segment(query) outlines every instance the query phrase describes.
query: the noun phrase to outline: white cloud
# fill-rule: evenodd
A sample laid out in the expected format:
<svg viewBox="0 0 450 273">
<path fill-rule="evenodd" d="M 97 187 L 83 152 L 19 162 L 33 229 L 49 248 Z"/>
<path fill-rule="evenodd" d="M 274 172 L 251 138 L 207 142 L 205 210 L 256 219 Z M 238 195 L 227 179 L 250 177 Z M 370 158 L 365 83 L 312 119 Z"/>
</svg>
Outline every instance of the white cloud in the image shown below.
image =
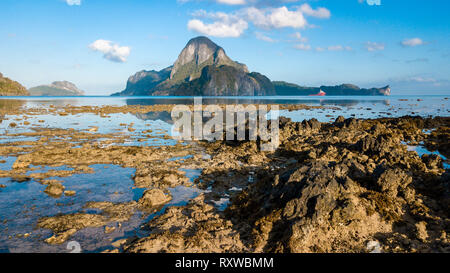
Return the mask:
<svg viewBox="0 0 450 273">
<path fill-rule="evenodd" d="M 381 4 L 381 0 L 359 0 L 357 1 L 361 4 L 365 2 L 370 6 L 380 6 Z"/>
<path fill-rule="evenodd" d="M 294 45 L 294 48 L 300 50 L 307 51 L 311 50 L 311 46 L 309 45 L 307 45 L 302 43 L 300 44 Z"/>
<path fill-rule="evenodd" d="M 380 51 L 385 49 L 385 45 L 384 44 L 375 42 L 370 42 L 370 41 L 365 44 L 365 47 L 369 52 Z"/>
<path fill-rule="evenodd" d="M 216 0 L 214 1 L 220 4 L 231 5 L 243 5 L 247 4 L 247 1 L 245 0 Z M 192 2 L 194 0 L 177 0 L 177 2 L 183 4 L 188 2 Z M 196 0 L 199 1 L 201 0 Z"/>
<path fill-rule="evenodd" d="M 275 40 L 267 36 L 260 32 L 255 32 L 255 35 L 257 39 L 268 42 L 272 43 L 276 42 Z"/>
<path fill-rule="evenodd" d="M 329 10 L 325 8 L 321 7 L 317 8 L 316 10 L 312 9 L 310 5 L 305 3 L 300 8 L 301 11 L 305 14 L 310 16 L 319 18 L 323 19 L 327 19 L 331 17 L 331 14 Z"/>
<path fill-rule="evenodd" d="M 290 36 L 302 43 L 304 43 L 308 41 L 308 39 L 307 38 L 302 36 L 300 32 L 297 32 L 293 34 Z"/>
<path fill-rule="evenodd" d="M 436 83 L 437 81 L 436 79 L 429 77 L 424 77 L 419 76 L 415 77 L 411 77 L 409 80 L 414 82 L 421 83 Z"/>
<path fill-rule="evenodd" d="M 71 6 L 76 5 L 81 5 L 81 0 L 66 0 L 66 3 Z"/>
<path fill-rule="evenodd" d="M 119 62 L 122 63 L 127 61 L 127 57 L 130 55 L 131 51 L 130 47 L 124 46 L 119 46 L 118 44 L 111 41 L 105 40 L 100 39 L 89 45 L 89 48 L 94 51 L 97 51 L 103 53 L 103 57 L 108 60 L 115 62 Z"/>
<path fill-rule="evenodd" d="M 217 3 L 225 4 L 230 5 L 242 5 L 246 4 L 246 0 L 216 0 Z"/>
<path fill-rule="evenodd" d="M 306 28 L 308 24 L 304 14 L 319 18 L 330 18 L 330 13 L 327 9 L 323 8 L 312 9 L 307 3 L 303 5 L 291 10 L 285 6 L 275 8 L 271 7 L 264 8 L 260 8 L 253 6 L 240 9 L 233 13 L 215 12 L 207 12 L 201 9 L 191 14 L 195 19 L 188 21 L 188 29 L 207 35 L 219 37 L 240 37 L 249 26 L 251 22 L 255 27 L 266 30 L 284 28 Z M 235 3 L 240 3 L 240 0 L 220 0 Z M 301 43 L 307 40 L 298 38 Z M 203 19 L 207 19 L 211 22 L 207 22 Z M 287 2 L 292 0 L 283 0 Z"/>
<path fill-rule="evenodd" d="M 260 9 L 253 7 L 248 8 L 243 11 L 247 19 L 252 22 L 255 26 L 267 29 L 276 28 L 283 28 L 287 27 L 298 28 L 303 28 L 307 26 L 307 22 L 301 10 L 297 10 L 291 11 L 287 7 L 283 6 L 284 7 L 274 8 Z"/>
<path fill-rule="evenodd" d="M 401 42 L 402 46 L 407 47 L 413 47 L 421 45 L 425 44 L 424 43 L 424 41 L 422 39 L 418 38 L 413 38 L 409 39 L 406 39 Z"/>
<path fill-rule="evenodd" d="M 330 46 L 327 48 L 329 52 L 330 51 L 351 51 L 352 49 L 351 47 L 347 46 L 337 45 L 333 45 L 335 46 Z"/>
<path fill-rule="evenodd" d="M 207 24 L 202 21 L 197 19 L 193 19 L 188 22 L 188 29 L 207 35 L 217 37 L 240 37 L 243 33 L 248 27 L 248 23 L 242 19 L 232 20 L 225 19 L 211 23 L 212 24 Z"/>
</svg>

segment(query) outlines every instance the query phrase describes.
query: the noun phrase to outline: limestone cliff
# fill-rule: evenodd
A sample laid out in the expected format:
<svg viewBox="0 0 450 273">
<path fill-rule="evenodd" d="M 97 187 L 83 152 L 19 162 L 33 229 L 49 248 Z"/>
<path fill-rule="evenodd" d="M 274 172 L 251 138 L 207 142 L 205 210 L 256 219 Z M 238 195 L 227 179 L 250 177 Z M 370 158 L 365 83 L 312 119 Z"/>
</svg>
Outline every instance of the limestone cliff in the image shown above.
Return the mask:
<svg viewBox="0 0 450 273">
<path fill-rule="evenodd" d="M 234 61 L 227 56 L 224 49 L 205 37 L 198 37 L 189 41 L 179 55 L 173 66 L 160 71 L 141 71 L 128 79 L 127 86 L 125 90 L 119 93 L 113 94 L 122 96 L 169 95 L 186 96 L 190 95 L 221 96 L 274 95 L 274 89 L 270 80 L 266 77 L 258 73 L 249 73 L 248 69 L 245 65 Z"/>
</svg>

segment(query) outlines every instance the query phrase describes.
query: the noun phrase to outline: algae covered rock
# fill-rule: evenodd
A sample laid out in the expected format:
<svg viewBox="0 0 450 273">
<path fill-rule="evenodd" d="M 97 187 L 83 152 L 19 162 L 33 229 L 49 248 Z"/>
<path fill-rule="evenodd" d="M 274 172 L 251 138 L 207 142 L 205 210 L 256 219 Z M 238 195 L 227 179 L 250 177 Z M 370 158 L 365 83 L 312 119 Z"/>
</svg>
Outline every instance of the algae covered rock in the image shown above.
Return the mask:
<svg viewBox="0 0 450 273">
<path fill-rule="evenodd" d="M 151 189 L 145 191 L 142 197 L 139 201 L 140 206 L 149 208 L 162 205 L 168 202 L 172 199 L 170 195 L 166 195 L 162 190 L 158 189 Z"/>
</svg>

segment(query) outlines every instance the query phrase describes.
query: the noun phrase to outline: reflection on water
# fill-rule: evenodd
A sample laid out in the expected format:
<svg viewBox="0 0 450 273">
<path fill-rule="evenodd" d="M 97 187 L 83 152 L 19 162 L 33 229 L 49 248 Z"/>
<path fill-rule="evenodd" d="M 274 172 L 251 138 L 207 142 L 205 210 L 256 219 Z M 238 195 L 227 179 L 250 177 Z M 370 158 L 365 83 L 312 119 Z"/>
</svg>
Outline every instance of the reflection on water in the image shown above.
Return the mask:
<svg viewBox="0 0 450 273">
<path fill-rule="evenodd" d="M 146 113 L 136 113 L 135 115 L 138 119 L 145 120 L 151 120 L 155 121 L 159 120 L 165 122 L 169 124 L 173 124 L 173 121 L 170 113 L 168 112 L 150 112 Z"/>
<path fill-rule="evenodd" d="M 23 106 L 26 102 L 25 100 L 21 100 L 7 99 L 9 100 L 0 99 L 0 111 L 5 111 L 16 110 Z"/>
<path fill-rule="evenodd" d="M 449 108 L 450 100 L 444 96 L 389 96 L 391 97 L 373 96 L 311 97 L 300 96 L 274 96 L 270 97 L 203 97 L 202 104 L 302 104 L 310 106 L 320 106 L 332 108 L 331 110 L 323 109 L 314 109 L 306 111 L 291 111 L 288 116 L 296 120 L 301 120 L 311 118 L 316 118 L 322 121 L 327 121 L 339 115 L 346 117 L 373 118 L 384 117 L 396 117 L 408 115 L 431 116 L 449 116 L 450 111 Z M 0 99 L 0 109 L 11 107 L 19 107 L 23 105 L 26 107 L 38 107 L 47 108 L 51 105 L 58 106 L 70 105 L 77 106 L 103 106 L 148 105 L 175 104 L 181 104 L 192 105 L 194 101 L 194 97 L 16 97 L 12 99 L 4 97 Z M 138 118 L 142 120 L 160 120 L 166 122 L 171 121 L 169 113 L 160 113 L 138 114 Z"/>
<path fill-rule="evenodd" d="M 94 174 L 75 174 L 70 177 L 58 178 L 68 190 L 76 191 L 76 196 L 63 196 L 59 199 L 55 199 L 43 193 L 45 186 L 32 179 L 25 183 L 17 183 L 9 178 L 0 178 L 0 183 L 7 187 L 0 189 L 0 252 L 66 252 L 65 245 L 53 246 L 45 244 L 42 240 L 53 234 L 48 230 L 34 229 L 37 218 L 44 216 L 52 216 L 58 213 L 66 213 L 86 212 L 82 205 L 89 201 L 129 202 L 138 200 L 142 195 L 144 189 L 134 188 L 133 174 L 135 170 L 113 165 L 93 165 Z M 32 131 L 34 127 L 85 130 L 96 127 L 96 133 L 128 136 L 127 141 L 117 145 L 174 145 L 176 141 L 167 137 L 171 131 L 172 118 L 169 112 L 154 112 L 131 114 L 120 113 L 103 116 L 92 113 L 84 113 L 62 116 L 55 114 L 40 114 L 24 116 L 18 109 L 22 107 L 31 108 L 48 108 L 52 106 L 116 106 L 139 105 L 178 104 L 192 105 L 195 100 L 191 97 L 138 97 L 132 98 L 110 97 L 83 97 L 51 98 L 26 97 L 22 98 L 0 98 L 0 145 L 14 145 L 18 141 L 37 141 L 38 137 L 19 134 Z M 293 121 L 315 118 L 322 122 L 334 120 L 338 116 L 362 118 L 395 117 L 408 115 L 433 116 L 449 116 L 449 100 L 442 96 L 402 97 L 382 97 L 281 97 L 203 98 L 203 104 L 304 104 L 310 106 L 325 106 L 319 109 L 281 110 L 280 115 L 292 118 Z M 145 216 L 139 213 L 123 224 L 122 228 L 110 234 L 105 234 L 102 228 L 87 228 L 76 233 L 72 239 L 83 243 L 83 251 L 100 251 L 108 248 L 113 240 L 139 235 L 141 224 L 164 212 L 167 207 L 182 205 L 202 192 L 194 187 L 177 187 L 170 189 L 173 199 L 155 214 Z M 0 160 L 0 170 L 10 170 L 17 157 L 3 156 Z M 201 174 L 201 169 L 181 169 L 192 182 Z M 223 210 L 229 203 L 229 199 L 225 197 L 213 203 L 219 210 Z M 431 153 L 422 147 L 409 147 L 420 154 Z M 168 161 L 185 160 L 190 156 L 176 157 Z M 43 167 L 33 172 L 46 172 L 49 168 Z M 100 145 L 103 139 L 93 139 Z M 31 234 L 26 238 L 18 235 Z M 66 170 L 63 166 L 54 169 Z M 444 168 L 450 167 L 445 161 Z"/>
<path fill-rule="evenodd" d="M 357 99 L 327 99 L 290 97 L 243 97 L 239 98 L 233 97 L 203 97 L 202 103 L 206 105 L 215 104 L 301 104 L 319 106 L 355 106 L 362 102 L 373 104 L 380 104 L 389 105 L 391 100 L 383 99 L 370 99 L 358 97 Z M 138 98 L 126 99 L 126 105 L 151 105 L 174 104 L 184 104 L 189 105 L 194 103 L 194 99 L 191 97 L 183 97 L 177 98 L 173 97 L 169 98 Z"/>
</svg>

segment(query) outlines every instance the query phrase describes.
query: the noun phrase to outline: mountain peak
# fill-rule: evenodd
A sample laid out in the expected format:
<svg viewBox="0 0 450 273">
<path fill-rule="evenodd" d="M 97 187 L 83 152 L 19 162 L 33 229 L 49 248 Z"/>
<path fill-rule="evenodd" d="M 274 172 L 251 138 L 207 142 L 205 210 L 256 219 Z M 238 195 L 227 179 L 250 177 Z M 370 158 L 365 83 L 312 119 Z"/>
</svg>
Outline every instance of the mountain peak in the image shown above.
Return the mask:
<svg viewBox="0 0 450 273">
<path fill-rule="evenodd" d="M 209 65 L 213 65 L 217 66 L 224 65 L 229 65 L 248 72 L 247 67 L 231 60 L 225 53 L 224 49 L 216 44 L 208 38 L 203 36 L 199 36 L 190 40 L 181 52 L 172 69 L 169 80 L 169 85 L 179 84 L 180 83 L 193 80 L 200 77 L 203 68 Z"/>
<path fill-rule="evenodd" d="M 220 47 L 207 37 L 203 36 L 200 36 L 190 39 L 186 46 L 193 45 L 199 45 L 203 44 L 206 45 L 211 48 L 216 50 L 220 48 Z"/>
</svg>

